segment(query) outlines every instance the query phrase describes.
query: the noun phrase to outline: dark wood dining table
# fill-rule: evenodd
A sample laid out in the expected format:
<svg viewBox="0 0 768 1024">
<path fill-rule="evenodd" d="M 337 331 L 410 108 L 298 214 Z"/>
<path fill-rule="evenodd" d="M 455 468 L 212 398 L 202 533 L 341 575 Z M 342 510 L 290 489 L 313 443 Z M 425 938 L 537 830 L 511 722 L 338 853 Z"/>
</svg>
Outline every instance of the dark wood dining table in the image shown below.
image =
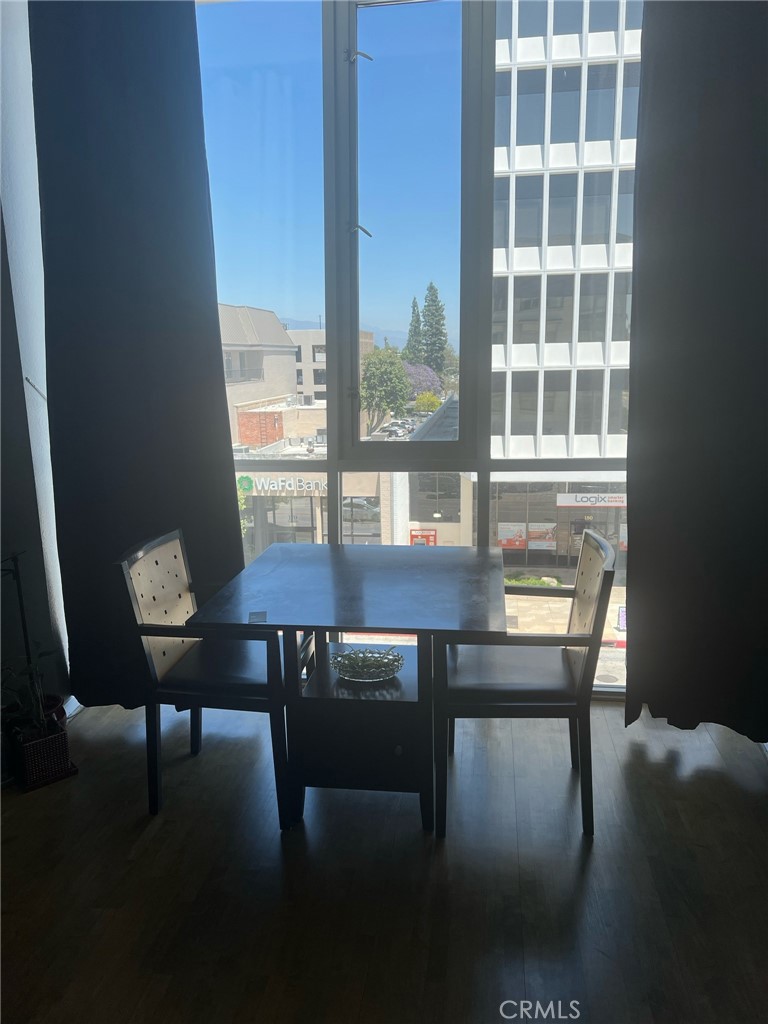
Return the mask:
<svg viewBox="0 0 768 1024">
<path fill-rule="evenodd" d="M 201 636 L 244 638 L 271 628 L 283 635 L 289 770 L 295 799 L 295 819 L 302 817 L 305 786 L 315 786 L 412 792 L 420 794 L 423 827 L 432 829 L 434 780 L 432 642 L 437 639 L 450 643 L 466 643 L 506 635 L 503 568 L 501 549 L 469 547 L 273 544 L 211 598 L 186 623 Z M 382 645 L 381 635 L 390 634 L 382 646 L 395 645 L 406 661 L 396 677 L 383 684 L 349 683 L 332 670 L 328 655 L 338 634 L 373 635 L 367 646 Z M 308 672 L 301 663 L 301 637 L 313 635 L 316 649 Z"/>
</svg>

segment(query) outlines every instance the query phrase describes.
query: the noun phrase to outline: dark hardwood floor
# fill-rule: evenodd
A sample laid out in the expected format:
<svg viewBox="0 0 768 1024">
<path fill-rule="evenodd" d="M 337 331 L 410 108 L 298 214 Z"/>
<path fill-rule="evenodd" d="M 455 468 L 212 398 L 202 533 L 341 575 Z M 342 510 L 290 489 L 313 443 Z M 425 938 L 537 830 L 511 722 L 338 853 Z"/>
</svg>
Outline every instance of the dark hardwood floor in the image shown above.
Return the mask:
<svg viewBox="0 0 768 1024">
<path fill-rule="evenodd" d="M 566 1019 L 577 999 L 580 1021 L 595 1024 L 751 1024 L 768 1018 L 768 763 L 761 748 L 714 725 L 682 733 L 646 717 L 625 732 L 621 705 L 593 706 L 596 837 L 590 845 L 581 835 L 578 784 L 569 764 L 567 723 L 554 721 L 459 722 L 449 785 L 448 839 L 440 844 L 421 831 L 418 796 L 310 790 L 304 825 L 282 836 L 278 831 L 267 717 L 229 712 L 205 712 L 203 752 L 196 760 L 187 756 L 187 716 L 164 710 L 165 809 L 155 820 L 147 817 L 142 713 L 113 709 L 88 709 L 71 722 L 71 748 L 80 776 L 27 795 L 5 790 L 3 814 L 3 1024 L 198 1024 L 493 1024 L 502 1020 L 500 1004 L 522 1021 L 520 1000 L 554 1004 L 547 1019 Z"/>
</svg>

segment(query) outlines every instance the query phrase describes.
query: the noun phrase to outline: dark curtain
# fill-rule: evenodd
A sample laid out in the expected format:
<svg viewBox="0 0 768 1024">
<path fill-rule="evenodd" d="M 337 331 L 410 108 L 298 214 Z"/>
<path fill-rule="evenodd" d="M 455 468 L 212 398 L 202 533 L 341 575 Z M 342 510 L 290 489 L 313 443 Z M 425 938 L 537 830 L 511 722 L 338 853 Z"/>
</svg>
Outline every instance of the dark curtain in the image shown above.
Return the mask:
<svg viewBox="0 0 768 1024">
<path fill-rule="evenodd" d="M 686 729 L 705 721 L 723 724 L 755 740 L 768 741 L 768 517 L 768 104 L 768 5 L 761 2 L 652 2 L 645 5 L 635 207 L 634 282 L 628 451 L 628 584 L 627 723 L 636 719 L 645 703 L 652 714 Z"/>
<path fill-rule="evenodd" d="M 30 29 L 44 252 L 48 391 L 58 541 L 70 650 L 72 692 L 85 704 L 139 705 L 146 700 L 147 669 L 117 559 L 126 548 L 179 526 L 184 531 L 199 601 L 243 566 L 220 341 L 194 3 L 184 2 L 31 2 Z"/>
</svg>

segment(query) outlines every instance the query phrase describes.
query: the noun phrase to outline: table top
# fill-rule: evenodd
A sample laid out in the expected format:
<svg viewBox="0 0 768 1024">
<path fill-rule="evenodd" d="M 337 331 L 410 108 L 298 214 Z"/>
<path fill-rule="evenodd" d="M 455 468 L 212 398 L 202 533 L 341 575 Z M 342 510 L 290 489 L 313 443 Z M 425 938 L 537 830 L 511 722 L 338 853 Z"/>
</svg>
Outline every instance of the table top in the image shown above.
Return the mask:
<svg viewBox="0 0 768 1024">
<path fill-rule="evenodd" d="M 263 628 L 314 628 L 330 630 L 425 635 L 435 635 L 466 642 L 506 633 L 502 554 L 498 548 L 304 544 L 273 544 L 243 570 L 187 621 L 206 635 L 221 633 L 244 636 Z"/>
</svg>

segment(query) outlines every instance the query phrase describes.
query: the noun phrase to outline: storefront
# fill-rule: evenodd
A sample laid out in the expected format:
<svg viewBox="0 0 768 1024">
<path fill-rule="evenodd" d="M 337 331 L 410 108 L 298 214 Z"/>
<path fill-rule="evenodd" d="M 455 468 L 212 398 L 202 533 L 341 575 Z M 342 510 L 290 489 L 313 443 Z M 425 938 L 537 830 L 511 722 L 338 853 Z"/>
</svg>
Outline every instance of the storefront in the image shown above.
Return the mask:
<svg viewBox="0 0 768 1024">
<path fill-rule="evenodd" d="M 593 529 L 603 535 L 616 549 L 618 570 L 625 570 L 627 546 L 626 497 L 623 483 L 602 484 L 547 482 L 492 483 L 492 512 L 491 537 L 503 549 L 505 565 L 539 570 L 572 569 L 578 561 L 584 529 Z"/>
</svg>

